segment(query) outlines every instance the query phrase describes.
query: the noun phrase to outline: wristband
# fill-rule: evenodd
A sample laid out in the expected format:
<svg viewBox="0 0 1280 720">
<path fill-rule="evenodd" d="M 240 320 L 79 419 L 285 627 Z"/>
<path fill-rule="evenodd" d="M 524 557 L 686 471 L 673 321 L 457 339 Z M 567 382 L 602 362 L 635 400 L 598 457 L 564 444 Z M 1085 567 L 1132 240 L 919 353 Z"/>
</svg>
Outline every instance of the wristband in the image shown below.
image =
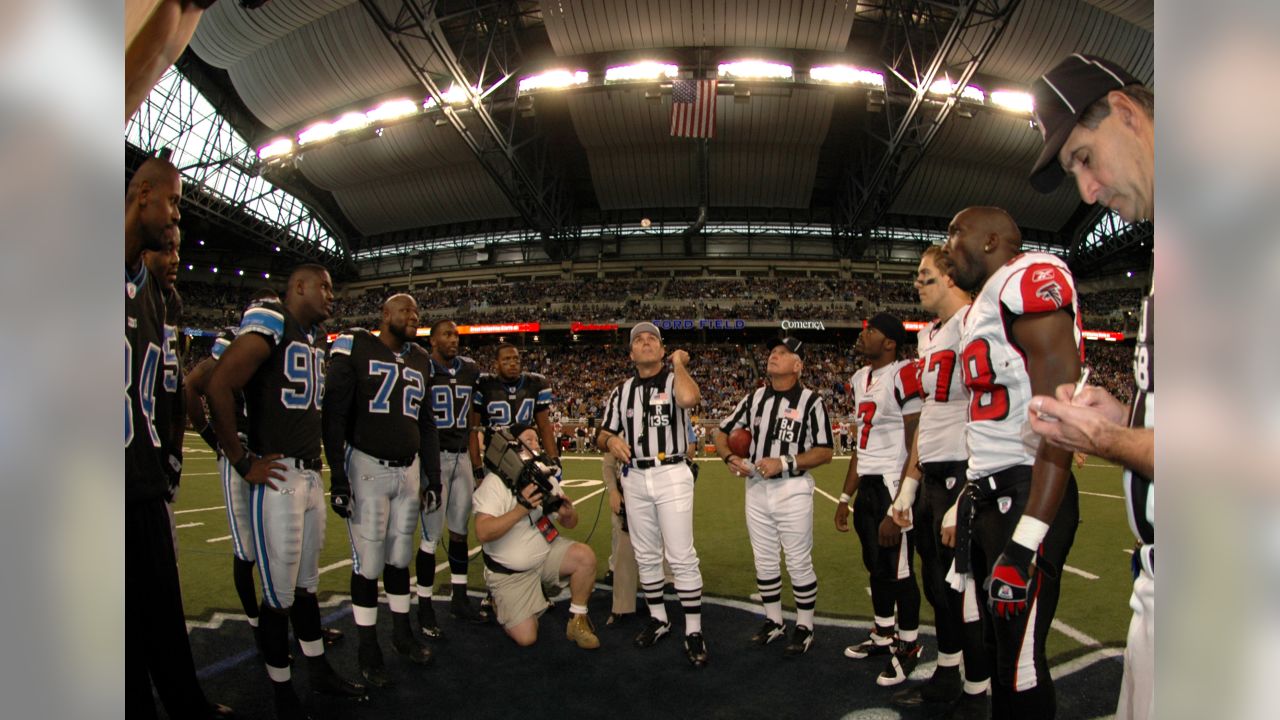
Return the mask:
<svg viewBox="0 0 1280 720">
<path fill-rule="evenodd" d="M 206 424 L 198 433 L 206 443 L 216 450 L 218 447 L 218 442 L 215 430 L 213 429 L 211 424 Z"/>
<path fill-rule="evenodd" d="M 1049 525 L 1038 519 L 1024 514 L 1020 519 L 1012 534 L 1011 541 L 1033 551 L 1037 550 L 1043 541 L 1049 529 Z"/>
<path fill-rule="evenodd" d="M 731 460 L 737 456 L 731 453 L 721 458 L 726 465 L 730 464 Z"/>
<path fill-rule="evenodd" d="M 253 460 L 251 452 L 245 452 L 243 456 L 237 461 L 233 463 L 233 467 L 243 480 L 245 479 L 252 468 Z"/>
<path fill-rule="evenodd" d="M 839 504 L 848 504 L 851 498 L 850 494 L 846 493 L 842 493 L 839 497 Z"/>
</svg>

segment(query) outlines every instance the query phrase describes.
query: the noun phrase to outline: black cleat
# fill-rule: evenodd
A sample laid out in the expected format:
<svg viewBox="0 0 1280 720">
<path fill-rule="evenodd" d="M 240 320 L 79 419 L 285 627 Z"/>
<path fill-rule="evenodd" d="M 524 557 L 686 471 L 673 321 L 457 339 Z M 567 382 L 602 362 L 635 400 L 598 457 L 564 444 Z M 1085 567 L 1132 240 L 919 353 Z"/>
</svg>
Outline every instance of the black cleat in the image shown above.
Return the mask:
<svg viewBox="0 0 1280 720">
<path fill-rule="evenodd" d="M 608 587 L 612 587 L 614 584 L 614 571 L 610 570 L 603 577 L 599 582 L 599 584 Z"/>
<path fill-rule="evenodd" d="M 407 659 L 413 664 L 426 666 L 432 664 L 434 657 L 432 651 L 411 635 L 393 635 L 392 643 L 394 649 L 398 654 Z"/>
<path fill-rule="evenodd" d="M 790 657 L 798 656 L 806 653 L 810 648 L 813 643 L 814 637 L 814 632 L 806 626 L 797 624 L 793 631 L 792 638 L 784 650 L 784 655 Z"/>
<path fill-rule="evenodd" d="M 342 640 L 345 636 L 344 631 L 331 627 L 322 627 L 321 631 L 323 643 L 327 647 L 332 647 Z"/>
<path fill-rule="evenodd" d="M 461 596 L 452 598 L 450 605 L 450 613 L 452 618 L 475 624 L 484 624 L 488 622 L 488 617 L 475 609 L 470 603 L 469 599 L 465 596 Z"/>
<path fill-rule="evenodd" d="M 927 703 L 951 703 L 957 700 L 963 691 L 963 682 L 959 666 L 938 666 L 928 681 L 898 692 L 893 697 L 894 704 L 901 707 L 917 707 Z"/>
<path fill-rule="evenodd" d="M 893 638 L 881 636 L 872 632 L 867 639 L 857 645 L 848 646 L 844 651 L 844 656 L 853 659 L 861 659 L 876 656 L 887 656 L 891 654 L 893 646 Z"/>
<path fill-rule="evenodd" d="M 892 653 L 889 657 L 885 668 L 878 676 L 876 680 L 877 684 L 884 687 L 894 686 L 904 682 L 917 665 L 922 651 L 922 647 L 919 641 L 899 641 L 894 642 Z"/>
<path fill-rule="evenodd" d="M 759 629 L 750 639 L 751 643 L 758 646 L 764 646 L 776 640 L 784 637 L 785 633 L 785 628 L 783 624 L 776 623 L 770 619 L 766 618 Z"/>
<path fill-rule="evenodd" d="M 422 635 L 430 640 L 441 641 L 446 639 L 441 629 L 438 625 L 432 601 L 423 598 L 419 598 L 418 613 L 418 617 Z"/>
<path fill-rule="evenodd" d="M 633 613 L 610 613 L 605 624 L 610 627 L 628 624 L 636 617 L 636 613 L 632 612 Z"/>
<path fill-rule="evenodd" d="M 312 691 L 320 694 L 353 699 L 359 701 L 368 700 L 367 687 L 363 684 L 351 681 L 342 677 L 335 672 L 324 657 L 320 656 L 315 658 L 308 658 L 311 664 L 311 671 L 310 675 Z"/>
<path fill-rule="evenodd" d="M 670 623 L 657 620 L 656 618 L 650 617 L 648 623 L 634 639 L 634 645 L 639 648 L 648 648 L 653 646 L 662 638 L 669 634 L 670 630 Z"/>
<path fill-rule="evenodd" d="M 691 665 L 697 668 L 702 668 L 706 666 L 708 661 L 708 654 L 705 641 L 701 632 L 686 635 L 684 643 L 684 647 L 686 655 Z"/>
<path fill-rule="evenodd" d="M 394 686 L 394 682 L 389 677 L 386 672 L 385 666 L 380 665 L 372 666 L 365 666 L 361 665 L 360 673 L 370 687 L 381 689 Z"/>
<path fill-rule="evenodd" d="M 961 697 L 947 708 L 943 713 L 933 716 L 939 720 L 985 720 L 990 717 L 989 701 L 986 693 L 974 695 L 962 693 Z"/>
</svg>

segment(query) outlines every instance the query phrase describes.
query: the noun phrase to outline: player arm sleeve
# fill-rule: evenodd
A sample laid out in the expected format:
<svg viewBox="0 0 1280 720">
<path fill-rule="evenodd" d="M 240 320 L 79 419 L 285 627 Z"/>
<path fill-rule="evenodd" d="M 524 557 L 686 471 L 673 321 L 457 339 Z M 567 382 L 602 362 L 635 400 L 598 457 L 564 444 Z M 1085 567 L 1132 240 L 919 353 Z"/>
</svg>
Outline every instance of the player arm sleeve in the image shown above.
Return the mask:
<svg viewBox="0 0 1280 720">
<path fill-rule="evenodd" d="M 326 460 L 333 474 L 346 475 L 345 461 L 348 423 L 355 394 L 356 377 L 349 352 L 342 352 L 335 340 L 331 353 L 325 380 L 325 391 L 322 407 L 322 434 Z"/>
<path fill-rule="evenodd" d="M 439 432 L 435 424 L 434 413 L 423 410 L 419 416 L 420 445 L 419 449 L 420 469 L 420 482 L 425 481 L 427 486 L 439 488 L 441 484 L 441 470 Z"/>
<path fill-rule="evenodd" d="M 903 415 L 916 414 L 920 412 L 923 404 L 923 392 L 916 362 L 907 362 L 896 373 L 894 390 L 896 399 Z"/>
</svg>

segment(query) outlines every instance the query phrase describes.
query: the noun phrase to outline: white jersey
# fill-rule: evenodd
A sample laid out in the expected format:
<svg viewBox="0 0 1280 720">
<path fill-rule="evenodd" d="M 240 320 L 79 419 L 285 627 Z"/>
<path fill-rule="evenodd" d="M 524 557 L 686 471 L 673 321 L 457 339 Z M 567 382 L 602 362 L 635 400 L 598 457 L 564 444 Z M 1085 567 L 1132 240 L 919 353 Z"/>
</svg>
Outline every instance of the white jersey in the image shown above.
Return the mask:
<svg viewBox="0 0 1280 720">
<path fill-rule="evenodd" d="M 918 333 L 920 383 L 923 400 L 918 432 L 918 454 L 920 463 L 962 461 L 966 459 L 965 430 L 970 395 L 964 385 L 959 362 L 962 320 L 968 306 L 961 308 L 944 323 L 936 319 Z"/>
<path fill-rule="evenodd" d="M 1014 342 L 1011 333 L 1012 323 L 1021 315 L 1065 309 L 1072 314 L 1076 346 L 1082 348 L 1076 292 L 1070 271 L 1060 258 L 1046 253 L 1023 253 L 1010 260 L 989 278 L 962 320 L 962 364 L 964 383 L 970 393 L 966 439 L 969 478 L 978 479 L 1015 466 L 1034 464 L 1040 437 L 1031 429 L 1028 417 L 1028 404 L 1033 393 L 1024 355 Z"/>
<path fill-rule="evenodd" d="M 857 371 L 850 380 L 855 403 L 857 469 L 858 475 L 884 475 L 895 480 L 899 479 L 909 451 L 904 434 L 904 416 L 920 413 L 921 407 L 919 379 L 914 361 L 898 360 L 876 370 L 866 366 Z"/>
</svg>

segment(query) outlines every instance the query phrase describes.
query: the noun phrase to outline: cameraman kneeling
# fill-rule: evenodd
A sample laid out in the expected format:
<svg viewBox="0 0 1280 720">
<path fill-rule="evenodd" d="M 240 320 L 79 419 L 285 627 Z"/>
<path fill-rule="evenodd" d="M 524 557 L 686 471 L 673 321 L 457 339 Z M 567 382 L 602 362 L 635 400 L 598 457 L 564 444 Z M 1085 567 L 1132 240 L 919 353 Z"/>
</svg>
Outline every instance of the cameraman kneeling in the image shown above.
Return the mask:
<svg viewBox="0 0 1280 720">
<path fill-rule="evenodd" d="M 517 425 L 506 431 L 495 432 L 485 456 L 485 466 L 489 471 L 473 496 L 476 534 L 482 545 L 485 558 L 485 580 L 494 598 L 498 619 L 509 636 L 520 646 L 531 646 L 537 639 L 537 620 L 549 605 L 547 596 L 555 597 L 567 577 L 571 593 L 571 618 L 565 635 L 582 649 L 594 649 L 600 646 L 587 614 L 587 601 L 595 581 L 596 559 L 591 547 L 560 536 L 551 521 L 556 519 L 566 528 L 574 528 L 579 517 L 571 501 L 563 495 L 555 479 L 555 467 L 539 450 L 537 435 L 532 428 Z"/>
</svg>

